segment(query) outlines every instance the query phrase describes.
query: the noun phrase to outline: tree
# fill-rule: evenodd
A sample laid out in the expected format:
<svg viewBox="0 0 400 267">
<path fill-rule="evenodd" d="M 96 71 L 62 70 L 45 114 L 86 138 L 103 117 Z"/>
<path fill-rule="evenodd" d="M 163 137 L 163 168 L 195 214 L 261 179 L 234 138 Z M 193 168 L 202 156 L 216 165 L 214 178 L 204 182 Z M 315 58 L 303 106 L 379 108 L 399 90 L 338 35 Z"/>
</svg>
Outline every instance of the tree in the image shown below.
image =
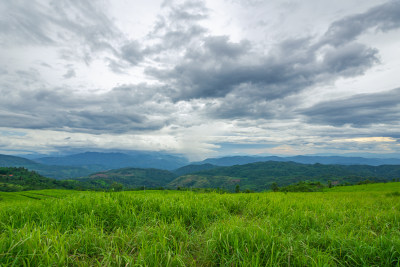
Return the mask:
<svg viewBox="0 0 400 267">
<path fill-rule="evenodd" d="M 240 193 L 240 186 L 237 184 L 235 188 L 235 193 Z"/>
<path fill-rule="evenodd" d="M 276 182 L 274 182 L 271 184 L 271 188 L 273 192 L 278 192 L 279 190 L 279 188 Z"/>
<path fill-rule="evenodd" d="M 114 191 L 122 191 L 123 187 L 123 186 L 122 184 L 117 182 L 113 182 L 111 185 L 111 189 Z"/>
</svg>

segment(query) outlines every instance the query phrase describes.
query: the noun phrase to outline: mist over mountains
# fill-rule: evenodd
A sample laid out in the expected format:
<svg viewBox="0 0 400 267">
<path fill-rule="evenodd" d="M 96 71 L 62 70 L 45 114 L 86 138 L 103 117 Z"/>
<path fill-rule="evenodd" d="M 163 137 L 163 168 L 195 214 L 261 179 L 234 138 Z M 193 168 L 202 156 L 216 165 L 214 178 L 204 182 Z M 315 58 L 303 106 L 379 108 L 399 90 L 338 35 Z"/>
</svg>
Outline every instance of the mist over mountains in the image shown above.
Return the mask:
<svg viewBox="0 0 400 267">
<path fill-rule="evenodd" d="M 126 153 L 116 152 L 87 152 L 62 156 L 43 157 L 31 160 L 21 157 L 6 155 L 0 155 L 0 167 L 23 167 L 35 171 L 44 176 L 59 179 L 82 177 L 88 176 L 92 173 L 124 168 L 149 168 L 173 171 L 178 175 L 183 175 L 195 172 L 212 169 L 216 167 L 226 166 L 241 165 L 252 163 L 272 161 L 279 162 L 292 162 L 306 164 L 313 164 L 318 163 L 322 164 L 351 165 L 367 165 L 371 166 L 388 165 L 400 165 L 400 159 L 396 158 L 371 158 L 355 157 L 333 156 L 300 156 L 287 157 L 269 156 L 265 157 L 251 156 L 232 156 L 217 158 L 209 158 L 199 162 L 194 162 L 190 163 L 187 159 L 181 156 L 164 153 L 147 151 L 131 151 Z"/>
</svg>

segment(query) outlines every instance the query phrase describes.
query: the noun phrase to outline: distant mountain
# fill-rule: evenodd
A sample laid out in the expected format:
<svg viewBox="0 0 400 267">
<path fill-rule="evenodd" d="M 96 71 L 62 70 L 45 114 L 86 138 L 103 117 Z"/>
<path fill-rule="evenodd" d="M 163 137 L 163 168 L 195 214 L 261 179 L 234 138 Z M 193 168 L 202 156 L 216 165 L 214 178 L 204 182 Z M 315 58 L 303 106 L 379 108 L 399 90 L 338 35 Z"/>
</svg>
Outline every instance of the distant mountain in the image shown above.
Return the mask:
<svg viewBox="0 0 400 267">
<path fill-rule="evenodd" d="M 20 167 L 29 165 L 34 166 L 39 165 L 39 164 L 31 160 L 29 160 L 25 158 L 14 156 L 8 155 L 4 155 L 0 154 L 0 167 Z"/>
<path fill-rule="evenodd" d="M 208 170 L 220 167 L 215 165 L 214 165 L 207 163 L 205 164 L 197 165 L 195 164 L 187 165 L 183 167 L 177 169 L 173 171 L 175 174 L 179 175 L 179 176 L 197 172 L 205 170 Z"/>
<path fill-rule="evenodd" d="M 81 178 L 75 178 L 74 180 L 80 181 L 91 185 L 96 188 L 109 188 L 112 183 L 115 182 L 121 183 L 123 185 L 128 188 L 137 188 L 142 187 L 153 188 L 162 187 L 166 185 L 178 176 L 166 170 L 153 169 L 149 168 L 148 169 L 134 168 L 123 168 L 121 169 L 113 170 L 91 174 L 90 176 Z"/>
<path fill-rule="evenodd" d="M 400 165 L 384 165 L 380 166 L 358 165 L 340 165 L 306 164 L 291 162 L 284 162 L 268 161 L 225 167 L 221 167 L 203 171 L 196 172 L 189 175 L 181 176 L 169 183 L 169 187 L 195 187 L 199 186 L 204 187 L 219 187 L 223 185 L 225 189 L 232 190 L 236 184 L 245 189 L 260 191 L 267 189 L 274 181 L 280 186 L 287 185 L 307 180 L 324 182 L 325 183 L 329 180 L 333 181 L 337 184 L 350 183 L 356 183 L 368 179 L 374 181 L 386 181 L 400 178 Z"/>
<path fill-rule="evenodd" d="M 20 157 L 5 155 L 0 154 L 0 167 L 23 167 L 29 170 L 38 172 L 41 175 L 48 177 L 57 179 L 61 179 L 77 177 L 85 176 L 93 172 L 87 168 L 66 166 L 54 166 L 41 164 L 37 162 Z"/>
<path fill-rule="evenodd" d="M 216 158 L 211 158 L 192 164 L 203 164 L 207 163 L 219 166 L 226 166 L 241 165 L 250 163 L 270 161 L 287 162 L 291 161 L 299 163 L 308 164 L 313 164 L 317 163 L 324 164 L 354 165 L 369 165 L 373 166 L 386 165 L 400 165 L 400 159 L 392 158 L 371 158 L 355 157 L 333 156 L 303 156 L 299 155 L 301 156 L 285 157 L 269 156 L 265 157 L 247 156 L 236 156 Z"/>
<path fill-rule="evenodd" d="M 146 152 L 136 151 L 129 154 L 121 153 L 110 153 L 88 152 L 59 157 L 47 157 L 36 159 L 34 160 L 37 162 L 48 165 L 73 166 L 83 167 L 93 171 L 98 171 L 123 168 L 127 167 L 144 168 L 155 168 L 168 170 L 172 170 L 188 164 L 188 162 L 185 158 L 177 156 L 155 152 Z"/>
<path fill-rule="evenodd" d="M 369 165 L 373 166 L 386 165 L 400 165 L 400 159 L 392 158 L 372 158 L 354 157 L 332 156 L 323 156 L 325 157 L 317 156 L 296 156 L 292 157 L 287 157 L 288 160 L 300 163 L 311 164 L 317 163 L 326 164 L 352 165 Z"/>
</svg>

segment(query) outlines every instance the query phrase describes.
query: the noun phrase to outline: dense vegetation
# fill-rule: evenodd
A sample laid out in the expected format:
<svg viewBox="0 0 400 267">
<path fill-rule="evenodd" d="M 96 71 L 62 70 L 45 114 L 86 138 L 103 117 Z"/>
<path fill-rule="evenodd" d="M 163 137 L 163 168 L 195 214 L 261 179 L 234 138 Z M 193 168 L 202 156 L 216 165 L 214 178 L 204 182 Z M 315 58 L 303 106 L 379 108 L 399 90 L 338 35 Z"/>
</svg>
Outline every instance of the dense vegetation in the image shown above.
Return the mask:
<svg viewBox="0 0 400 267">
<path fill-rule="evenodd" d="M 20 167 L 0 167 L 0 191 L 4 191 L 8 192 L 13 191 L 19 191 L 41 189 L 72 189 L 82 187 L 82 184 L 76 181 L 62 181 L 48 178 L 44 177 L 33 171 L 28 171 L 27 169 Z"/>
<path fill-rule="evenodd" d="M 225 167 L 219 167 L 210 164 L 196 165 L 188 165 L 172 171 L 161 170 L 157 169 L 127 168 L 105 171 L 92 174 L 88 174 L 88 170 L 80 167 L 90 168 L 88 164 L 102 161 L 109 157 L 127 157 L 127 155 L 116 153 L 83 153 L 66 158 L 66 163 L 75 163 L 79 158 L 93 157 L 82 162 L 81 167 L 61 166 L 51 166 L 43 165 L 18 157 L 0 155 L 0 165 L 9 164 L 18 166 L 27 165 L 29 170 L 42 170 L 36 172 L 53 177 L 52 172 L 61 173 L 70 179 L 76 180 L 75 185 L 68 185 L 68 188 L 93 189 L 101 190 L 114 188 L 131 189 L 146 188 L 150 189 L 161 188 L 172 189 L 183 188 L 214 188 L 234 192 L 237 185 L 244 191 L 255 191 L 259 192 L 271 189 L 271 186 L 275 183 L 280 187 L 306 181 L 319 182 L 326 185 L 330 180 L 333 185 L 356 184 L 367 179 L 376 182 L 382 182 L 400 179 L 400 165 L 383 165 L 379 166 L 359 165 L 339 165 L 305 164 L 290 162 L 279 162 L 275 161 L 261 162 Z M 0 190 L 18 190 L 18 186 L 6 186 L 4 181 Z M 77 179 L 76 174 L 85 174 Z M 128 164 L 130 157 L 124 163 Z"/>
<path fill-rule="evenodd" d="M 189 165 L 178 169 L 172 172 L 154 169 L 149 169 L 127 168 L 96 173 L 88 177 L 76 179 L 83 182 L 89 183 L 91 188 L 98 188 L 107 189 L 115 182 L 122 184 L 125 189 L 140 188 L 164 188 L 168 189 L 187 188 L 210 188 L 226 190 L 231 192 L 235 191 L 237 184 L 244 191 L 248 190 L 253 191 L 263 191 L 271 189 L 271 185 L 275 183 L 280 187 L 286 186 L 300 182 L 310 181 L 317 182 L 327 185 L 329 181 L 334 185 L 356 184 L 368 179 L 375 182 L 391 181 L 400 177 L 400 166 L 396 165 L 371 166 L 359 165 L 352 165 L 348 166 L 342 165 L 302 164 L 291 162 L 274 162 L 263 162 L 227 167 L 217 167 L 211 164 L 197 165 Z"/>
<path fill-rule="evenodd" d="M 108 266 L 241 266 L 400 266 L 400 183 L 388 183 L 343 187 L 347 192 L 325 192 L 303 193 L 280 193 L 229 194 L 182 192 L 174 191 L 118 192 L 109 193 L 99 192 L 79 192 L 54 190 L 34 191 L 19 193 L 0 193 L 0 265 L 31 266 L 85 266 L 89 265 Z"/>
<path fill-rule="evenodd" d="M 232 192 L 234 192 L 236 185 L 241 184 L 247 184 L 245 180 L 239 178 L 226 176 L 207 176 L 192 174 L 181 176 L 175 179 L 168 184 L 166 188 L 206 188 L 223 189 Z M 264 186 L 263 190 L 267 189 Z"/>
<path fill-rule="evenodd" d="M 229 167 L 221 167 L 195 173 L 185 179 L 180 177 L 180 183 L 174 183 L 174 186 L 186 187 L 190 187 L 193 182 L 192 177 L 196 176 L 196 180 L 201 180 L 205 186 L 214 188 L 218 187 L 225 183 L 228 176 L 232 180 L 239 184 L 241 188 L 258 191 L 262 191 L 270 188 L 273 183 L 277 183 L 280 187 L 296 183 L 300 181 L 318 181 L 325 184 L 330 180 L 336 185 L 348 183 L 354 184 L 367 179 L 377 182 L 389 181 L 400 178 L 400 165 L 386 165 L 378 166 L 356 165 L 343 165 L 303 164 L 291 162 L 278 162 L 270 161 L 268 162 L 260 162 L 242 165 L 237 165 Z M 236 183 L 231 183 L 228 189 L 232 191 Z"/>
<path fill-rule="evenodd" d="M 184 166 L 173 171 L 175 174 L 180 176 L 197 172 L 212 169 L 220 167 L 215 165 L 214 165 L 206 163 L 207 164 L 201 164 L 197 165 L 193 164 Z"/>
<path fill-rule="evenodd" d="M 87 177 L 76 179 L 78 181 L 84 182 L 94 188 L 101 188 L 105 189 L 110 188 L 112 184 L 116 182 L 121 184 L 127 189 L 131 189 L 143 187 L 152 188 L 156 188 L 165 186 L 175 178 L 176 178 L 176 175 L 166 170 L 152 169 L 128 168 L 124 168 L 122 169 L 112 170 L 104 172 L 95 173 Z"/>
</svg>

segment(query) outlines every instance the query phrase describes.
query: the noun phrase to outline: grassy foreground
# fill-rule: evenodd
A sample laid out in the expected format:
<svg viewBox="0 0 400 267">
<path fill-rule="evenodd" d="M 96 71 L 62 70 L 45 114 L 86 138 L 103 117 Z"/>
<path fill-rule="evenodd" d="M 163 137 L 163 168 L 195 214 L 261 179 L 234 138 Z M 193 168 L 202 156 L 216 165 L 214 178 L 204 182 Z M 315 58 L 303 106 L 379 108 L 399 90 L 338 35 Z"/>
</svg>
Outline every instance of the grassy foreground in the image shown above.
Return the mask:
<svg viewBox="0 0 400 267">
<path fill-rule="evenodd" d="M 229 194 L 159 191 L 107 193 L 101 192 L 80 192 L 57 190 L 48 190 L 11 193 L 0 193 L 0 266 L 85 266 L 90 265 L 109 266 L 302 266 L 400 266 L 400 183 L 335 188 L 328 192 L 312 193 L 275 193 Z M 334 192 L 342 190 L 348 192 Z"/>
</svg>

